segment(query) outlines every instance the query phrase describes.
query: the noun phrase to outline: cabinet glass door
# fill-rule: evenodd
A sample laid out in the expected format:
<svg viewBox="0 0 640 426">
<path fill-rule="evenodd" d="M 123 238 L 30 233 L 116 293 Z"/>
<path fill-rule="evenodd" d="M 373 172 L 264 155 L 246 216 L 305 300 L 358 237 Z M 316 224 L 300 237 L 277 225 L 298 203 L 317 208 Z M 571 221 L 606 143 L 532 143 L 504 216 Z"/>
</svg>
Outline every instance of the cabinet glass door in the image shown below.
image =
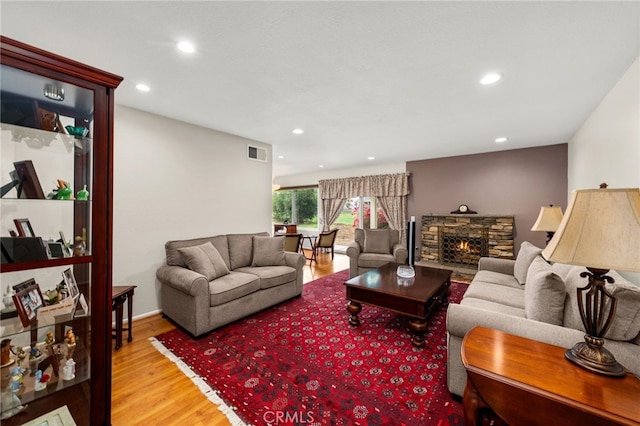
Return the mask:
<svg viewBox="0 0 640 426">
<path fill-rule="evenodd" d="M 0 66 L 0 159 L 0 183 L 3 187 L 0 202 L 2 317 L 0 329 L 2 344 L 1 420 L 14 423 L 27 404 L 42 412 L 66 406 L 79 425 L 90 410 L 91 297 L 92 283 L 92 192 L 94 91 L 65 81 L 7 66 Z"/>
</svg>

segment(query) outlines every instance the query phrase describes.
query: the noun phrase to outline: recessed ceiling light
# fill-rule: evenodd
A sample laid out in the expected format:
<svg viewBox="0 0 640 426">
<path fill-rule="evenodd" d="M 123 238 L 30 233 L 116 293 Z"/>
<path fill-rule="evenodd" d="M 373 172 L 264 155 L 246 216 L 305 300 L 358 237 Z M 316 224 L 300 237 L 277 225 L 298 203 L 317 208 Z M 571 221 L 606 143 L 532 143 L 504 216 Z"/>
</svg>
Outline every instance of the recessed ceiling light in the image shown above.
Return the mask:
<svg viewBox="0 0 640 426">
<path fill-rule="evenodd" d="M 495 139 L 495 142 L 498 143 L 503 143 L 507 141 L 508 139 L 505 137 L 499 137 Z"/>
<path fill-rule="evenodd" d="M 136 88 L 140 91 L 144 92 L 148 92 L 150 91 L 150 87 L 148 85 L 141 83 L 140 83 L 136 85 Z"/>
<path fill-rule="evenodd" d="M 304 130 L 300 128 L 297 128 L 292 131 L 295 134 L 299 135 L 304 133 Z"/>
<path fill-rule="evenodd" d="M 191 43 L 187 41 L 182 41 L 177 44 L 177 48 L 181 51 L 185 53 L 194 53 L 195 51 L 195 46 Z"/>
<path fill-rule="evenodd" d="M 480 79 L 480 84 L 485 85 L 489 85 L 494 83 L 502 79 L 503 75 L 498 73 L 489 73 L 482 77 L 481 81 Z"/>
<path fill-rule="evenodd" d="M 376 158 L 374 156 L 370 156 L 366 159 L 370 160 L 374 160 Z"/>
<path fill-rule="evenodd" d="M 283 155 L 279 155 L 278 158 L 279 159 L 284 159 L 284 156 Z"/>
<path fill-rule="evenodd" d="M 319 165 L 319 168 L 324 168 L 324 165 Z"/>
</svg>

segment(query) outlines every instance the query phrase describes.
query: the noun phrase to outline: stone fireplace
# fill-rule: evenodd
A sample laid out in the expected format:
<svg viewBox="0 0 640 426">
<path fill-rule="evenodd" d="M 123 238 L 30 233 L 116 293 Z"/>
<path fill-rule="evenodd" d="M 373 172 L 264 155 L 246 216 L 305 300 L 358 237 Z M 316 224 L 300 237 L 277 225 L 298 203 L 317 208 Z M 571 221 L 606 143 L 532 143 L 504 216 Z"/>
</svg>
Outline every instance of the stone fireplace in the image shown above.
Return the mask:
<svg viewBox="0 0 640 426">
<path fill-rule="evenodd" d="M 484 216 L 473 214 L 453 214 L 440 216 L 434 215 L 422 216 L 420 261 L 435 263 L 447 266 L 471 269 L 476 269 L 479 258 L 485 256 L 500 258 L 513 259 L 513 216 Z"/>
</svg>

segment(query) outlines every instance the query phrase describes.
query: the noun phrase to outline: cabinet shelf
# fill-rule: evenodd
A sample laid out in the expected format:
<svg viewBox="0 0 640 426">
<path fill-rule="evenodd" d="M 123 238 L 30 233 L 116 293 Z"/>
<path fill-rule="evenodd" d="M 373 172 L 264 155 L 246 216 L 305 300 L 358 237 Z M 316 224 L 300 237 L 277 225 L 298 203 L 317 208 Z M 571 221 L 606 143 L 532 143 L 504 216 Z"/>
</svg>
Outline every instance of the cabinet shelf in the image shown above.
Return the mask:
<svg viewBox="0 0 640 426">
<path fill-rule="evenodd" d="M 87 256 L 82 256 L 63 258 L 52 259 L 37 261 L 23 262 L 4 264 L 0 267 L 1 273 L 25 270 L 45 268 L 57 266 L 72 265 L 90 263 L 93 261 L 93 256 L 89 255 Z"/>
</svg>

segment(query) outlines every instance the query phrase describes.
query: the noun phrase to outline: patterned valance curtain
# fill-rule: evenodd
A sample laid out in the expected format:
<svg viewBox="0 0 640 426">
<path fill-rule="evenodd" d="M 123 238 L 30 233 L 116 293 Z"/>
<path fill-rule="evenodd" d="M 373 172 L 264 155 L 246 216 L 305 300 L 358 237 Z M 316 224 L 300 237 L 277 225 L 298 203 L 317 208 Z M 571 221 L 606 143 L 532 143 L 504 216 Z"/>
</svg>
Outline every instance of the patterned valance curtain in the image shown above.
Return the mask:
<svg viewBox="0 0 640 426">
<path fill-rule="evenodd" d="M 409 174 L 405 173 L 396 174 L 376 175 L 350 178 L 319 180 L 319 188 L 322 199 L 336 199 L 340 198 L 344 199 L 361 196 L 390 197 L 396 197 L 407 196 L 409 193 L 409 185 L 408 178 Z"/>
<path fill-rule="evenodd" d="M 406 197 L 409 193 L 408 173 L 377 175 L 338 179 L 319 180 L 319 194 L 323 216 L 321 220 L 324 230 L 329 230 L 330 226 L 337 218 L 347 198 L 363 196 L 376 197 L 388 220 L 391 228 L 400 230 L 401 238 L 405 241 Z"/>
</svg>

